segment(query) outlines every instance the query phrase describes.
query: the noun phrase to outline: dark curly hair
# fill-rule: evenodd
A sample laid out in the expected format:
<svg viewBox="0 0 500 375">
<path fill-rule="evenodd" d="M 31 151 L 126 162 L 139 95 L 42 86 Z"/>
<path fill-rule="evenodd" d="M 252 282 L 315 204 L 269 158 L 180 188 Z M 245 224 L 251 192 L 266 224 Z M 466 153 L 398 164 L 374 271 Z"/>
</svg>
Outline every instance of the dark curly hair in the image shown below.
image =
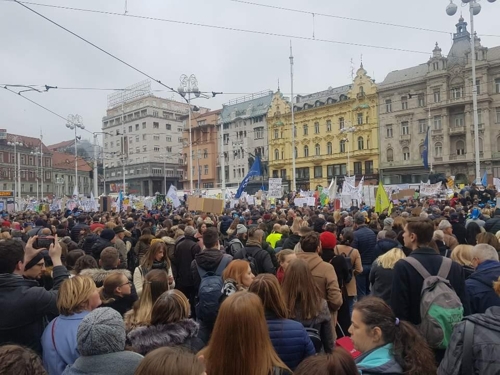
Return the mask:
<svg viewBox="0 0 500 375">
<path fill-rule="evenodd" d="M 32 375 L 47 375 L 40 358 L 35 352 L 30 349 L 17 345 L 5 345 L 0 347 L 0 374 Z"/>
</svg>

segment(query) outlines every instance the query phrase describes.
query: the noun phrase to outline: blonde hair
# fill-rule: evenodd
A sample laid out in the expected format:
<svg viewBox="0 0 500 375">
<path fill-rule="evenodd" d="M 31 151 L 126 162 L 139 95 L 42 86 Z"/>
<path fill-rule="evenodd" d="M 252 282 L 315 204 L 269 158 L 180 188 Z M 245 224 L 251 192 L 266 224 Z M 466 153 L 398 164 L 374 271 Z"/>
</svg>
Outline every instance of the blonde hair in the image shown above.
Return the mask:
<svg viewBox="0 0 500 375">
<path fill-rule="evenodd" d="M 299 229 L 303 226 L 303 219 L 299 217 L 295 217 L 292 224 L 291 228 L 290 228 L 293 234 L 298 234 Z"/>
<path fill-rule="evenodd" d="M 78 275 L 76 276 L 65 280 L 62 284 L 59 289 L 57 300 L 57 307 L 60 314 L 65 316 L 69 316 L 83 311 L 87 308 L 88 302 L 91 296 L 96 290 L 96 284 L 90 276 L 84 276 Z"/>
<path fill-rule="evenodd" d="M 455 247 L 451 254 L 450 258 L 454 261 L 462 265 L 463 266 L 471 266 L 472 264 L 472 250 L 473 246 L 472 245 L 468 245 L 462 244 L 464 245 L 459 245 Z"/>
<path fill-rule="evenodd" d="M 496 232 L 495 235 L 500 242 L 500 230 Z"/>
<path fill-rule="evenodd" d="M 406 257 L 405 253 L 400 249 L 398 248 L 393 248 L 384 254 L 378 257 L 376 261 L 378 265 L 386 269 L 393 269 L 397 261 Z"/>
</svg>

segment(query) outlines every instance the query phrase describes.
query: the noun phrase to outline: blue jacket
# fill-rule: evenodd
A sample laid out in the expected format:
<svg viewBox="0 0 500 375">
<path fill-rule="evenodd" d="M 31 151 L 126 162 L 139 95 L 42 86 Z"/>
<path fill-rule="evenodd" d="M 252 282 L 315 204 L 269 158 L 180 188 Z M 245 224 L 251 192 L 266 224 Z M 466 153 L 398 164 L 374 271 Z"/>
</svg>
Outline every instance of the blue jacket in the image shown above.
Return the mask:
<svg viewBox="0 0 500 375">
<path fill-rule="evenodd" d="M 493 282 L 497 281 L 500 276 L 500 262 L 492 260 L 487 260 L 480 264 L 472 275 L 465 281 L 466 285 L 466 289 L 468 294 L 472 313 L 485 313 L 488 308 L 494 306 L 500 306 L 500 297 L 495 292 L 493 288 Z"/>
<path fill-rule="evenodd" d="M 83 311 L 83 312 L 67 316 L 61 315 L 49 323 L 44 332 L 41 339 L 43 351 L 43 360 L 44 366 L 50 375 L 61 375 L 65 369 L 67 365 L 72 365 L 80 356 L 77 349 L 77 330 L 79 325 L 82 320 L 90 311 Z M 53 336 L 54 342 L 52 338 L 52 331 L 54 325 Z"/>
<path fill-rule="evenodd" d="M 367 265 L 371 265 L 375 259 L 375 246 L 377 242 L 376 235 L 367 225 L 362 225 L 354 231 L 354 240 L 351 246 L 359 251 L 361 258 L 361 263 Z"/>
<path fill-rule="evenodd" d="M 403 370 L 400 365 L 396 362 L 391 353 L 393 344 L 386 344 L 386 345 L 376 348 L 363 354 L 355 360 L 358 369 L 362 375 L 375 374 L 403 374 Z"/>
<path fill-rule="evenodd" d="M 272 344 L 280 359 L 293 371 L 305 358 L 316 354 L 315 349 L 303 325 L 299 322 L 293 320 L 277 318 L 275 314 L 271 312 L 266 312 L 266 318 Z"/>
<path fill-rule="evenodd" d="M 394 248 L 402 248 L 401 244 L 397 241 L 392 239 L 386 238 L 378 240 L 374 248 L 374 257 L 375 259 L 384 254 L 390 250 Z"/>
</svg>

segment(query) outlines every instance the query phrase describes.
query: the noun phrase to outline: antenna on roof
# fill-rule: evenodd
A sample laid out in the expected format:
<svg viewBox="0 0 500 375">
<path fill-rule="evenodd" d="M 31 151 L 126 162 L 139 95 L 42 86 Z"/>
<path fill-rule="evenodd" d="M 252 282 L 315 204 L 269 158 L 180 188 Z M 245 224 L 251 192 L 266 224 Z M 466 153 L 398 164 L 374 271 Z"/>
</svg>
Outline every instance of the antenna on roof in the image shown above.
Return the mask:
<svg viewBox="0 0 500 375">
<path fill-rule="evenodd" d="M 350 68 L 351 76 L 351 81 L 355 80 L 354 79 L 354 63 L 352 57 L 351 60 L 351 70 Z"/>
</svg>

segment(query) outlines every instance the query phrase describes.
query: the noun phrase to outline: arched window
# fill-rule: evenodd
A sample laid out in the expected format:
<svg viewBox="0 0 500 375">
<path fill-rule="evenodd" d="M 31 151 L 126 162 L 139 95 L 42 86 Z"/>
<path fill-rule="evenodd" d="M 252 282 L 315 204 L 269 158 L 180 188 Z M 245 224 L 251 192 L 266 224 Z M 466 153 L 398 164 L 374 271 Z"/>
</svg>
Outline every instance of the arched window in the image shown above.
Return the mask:
<svg viewBox="0 0 500 375">
<path fill-rule="evenodd" d="M 308 125 L 303 125 L 303 135 L 306 136 L 308 135 Z"/>
<path fill-rule="evenodd" d="M 276 149 L 274 151 L 274 156 L 275 160 L 279 160 L 279 151 L 280 150 Z"/>
<path fill-rule="evenodd" d="M 328 155 L 332 155 L 333 151 L 332 148 L 332 144 L 333 143 L 329 142 L 327 144 L 327 153 Z"/>
<path fill-rule="evenodd" d="M 358 150 L 363 150 L 364 148 L 364 140 L 362 136 L 359 136 L 357 142 L 358 140 Z"/>
<path fill-rule="evenodd" d="M 321 149 L 319 144 L 316 144 L 315 147 L 315 154 L 316 156 L 320 156 L 321 154 Z"/>
<path fill-rule="evenodd" d="M 402 151 L 403 153 L 403 160 L 408 161 L 410 160 L 410 151 L 408 147 L 404 147 Z"/>
<path fill-rule="evenodd" d="M 345 153 L 346 151 L 346 142 L 345 140 L 341 140 L 340 143 L 340 151 L 341 153 Z"/>
<path fill-rule="evenodd" d="M 442 143 L 440 142 L 436 142 L 434 148 L 434 156 L 437 157 L 442 157 Z"/>
<path fill-rule="evenodd" d="M 465 142 L 462 140 L 458 140 L 456 143 L 456 151 L 457 155 L 465 155 Z M 500 144 L 496 147 L 500 150 Z M 500 141 L 500 136 L 499 139 Z"/>
<path fill-rule="evenodd" d="M 387 162 L 393 162 L 394 158 L 393 150 L 392 148 L 388 148 L 387 151 Z"/>
<path fill-rule="evenodd" d="M 304 147 L 304 157 L 308 157 L 309 155 L 309 150 L 307 145 L 305 146 Z"/>
<path fill-rule="evenodd" d="M 294 148 L 295 157 L 297 160 L 298 156 L 298 151 L 297 147 Z"/>
</svg>

